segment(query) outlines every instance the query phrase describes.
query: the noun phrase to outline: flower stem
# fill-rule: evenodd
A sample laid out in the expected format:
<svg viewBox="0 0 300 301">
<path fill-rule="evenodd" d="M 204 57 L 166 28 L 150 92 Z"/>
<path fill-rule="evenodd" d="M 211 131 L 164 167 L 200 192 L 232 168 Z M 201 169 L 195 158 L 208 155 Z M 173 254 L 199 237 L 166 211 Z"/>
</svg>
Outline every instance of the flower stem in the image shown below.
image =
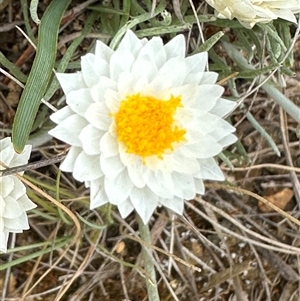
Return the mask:
<svg viewBox="0 0 300 301">
<path fill-rule="evenodd" d="M 146 279 L 146 283 L 148 295 L 148 300 L 151 301 L 160 301 L 159 295 L 158 293 L 156 277 L 154 264 L 153 263 L 153 258 L 151 255 L 151 249 L 147 248 L 144 244 L 142 247 L 142 251 L 144 262 L 144 267 L 147 274 L 150 279 Z M 138 214 L 136 214 L 136 218 L 138 222 L 140 235 L 140 238 L 148 244 L 151 244 L 151 237 L 148 225 L 145 225 L 144 223 Z"/>
</svg>

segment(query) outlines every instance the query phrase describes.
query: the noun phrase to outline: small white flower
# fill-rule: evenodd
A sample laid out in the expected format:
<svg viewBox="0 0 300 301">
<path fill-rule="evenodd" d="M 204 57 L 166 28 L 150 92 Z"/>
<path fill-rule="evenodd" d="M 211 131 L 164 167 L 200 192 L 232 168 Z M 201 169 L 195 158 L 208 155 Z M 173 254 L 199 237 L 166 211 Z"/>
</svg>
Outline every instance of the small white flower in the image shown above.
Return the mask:
<svg viewBox="0 0 300 301">
<path fill-rule="evenodd" d="M 240 23 L 247 28 L 251 28 L 257 23 L 267 23 L 278 18 L 281 18 L 295 23 L 297 22 L 295 14 L 300 12 L 300 0 L 206 0 L 207 3 L 213 7 L 216 11 L 216 16 L 219 18 L 230 19 L 237 18 Z"/>
<path fill-rule="evenodd" d="M 221 118 L 235 107 L 235 103 L 221 98 L 224 89 L 216 83 L 218 74 L 205 71 L 208 58 L 206 53 L 201 53 L 185 58 L 185 40 L 183 35 L 178 35 L 164 46 L 160 37 L 139 40 L 132 31 L 127 31 L 116 52 L 97 40 L 95 54 L 88 54 L 82 57 L 80 73 L 56 75 L 66 95 L 67 106 L 52 115 L 51 119 L 58 125 L 49 133 L 72 146 L 60 168 L 64 171 L 72 172 L 74 178 L 85 183 L 91 190 L 91 209 L 109 202 L 117 206 L 123 218 L 135 209 L 143 219 L 144 223 L 148 222 L 156 207 L 163 205 L 182 215 L 184 201 L 204 193 L 203 179 L 224 180 L 224 176 L 213 157 L 220 153 L 224 147 L 236 142 L 236 138 L 232 133 L 236 129 Z"/>
<path fill-rule="evenodd" d="M 21 182 L 15 175 L 0 177 L 0 251 L 5 252 L 7 251 L 7 245 L 9 233 L 20 233 L 25 230 L 29 229 L 28 220 L 26 212 L 27 211 L 36 207 L 36 205 L 27 197 L 26 188 L 22 182 Z M 27 163 L 30 155 L 31 149 L 30 145 L 25 146 L 24 150 L 21 154 L 17 154 L 14 149 L 10 138 L 5 138 L 0 141 L 0 159 L 6 166 L 11 167 L 22 165 Z M 1 165 L 0 170 L 4 169 Z"/>
</svg>

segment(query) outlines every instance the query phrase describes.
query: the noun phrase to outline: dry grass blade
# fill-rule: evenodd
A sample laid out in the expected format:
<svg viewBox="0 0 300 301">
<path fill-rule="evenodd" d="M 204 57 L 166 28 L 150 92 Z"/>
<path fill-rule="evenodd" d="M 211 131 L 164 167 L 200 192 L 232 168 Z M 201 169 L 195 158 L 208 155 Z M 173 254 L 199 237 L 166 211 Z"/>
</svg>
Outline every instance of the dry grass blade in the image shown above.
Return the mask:
<svg viewBox="0 0 300 301">
<path fill-rule="evenodd" d="M 221 284 L 222 283 L 231 279 L 243 272 L 248 271 L 253 268 L 254 268 L 253 263 L 254 262 L 248 261 L 247 261 L 240 264 L 237 264 L 220 272 L 218 272 L 212 275 L 209 280 L 206 286 L 201 289 L 200 292 L 204 292 L 207 291 L 212 288 Z"/>
<path fill-rule="evenodd" d="M 233 224 L 242 230 L 254 237 L 260 239 L 256 241 L 252 239 L 246 238 L 240 235 L 221 225 L 210 218 L 203 213 L 194 206 L 188 202 L 186 202 L 186 206 L 194 210 L 195 212 L 203 217 L 215 226 L 223 230 L 224 232 L 236 237 L 246 242 L 250 242 L 255 245 L 256 245 L 272 250 L 289 254 L 300 254 L 300 249 L 268 238 L 246 228 L 239 222 L 223 211 L 198 197 L 195 199 L 201 204 L 208 207 L 227 219 Z M 269 244 L 261 243 L 259 240 L 264 241 Z"/>
<path fill-rule="evenodd" d="M 291 221 L 297 225 L 300 226 L 300 221 L 284 211 L 266 199 L 256 194 L 244 189 L 236 187 L 228 186 L 220 184 L 208 184 L 209 187 L 216 188 L 223 188 L 229 189 L 235 191 L 239 193 L 245 194 L 251 196 L 256 199 L 260 201 L 277 212 Z"/>
<path fill-rule="evenodd" d="M 296 273 L 292 267 L 287 264 L 284 260 L 275 253 L 269 250 L 264 249 L 259 247 L 257 247 L 258 252 L 271 264 L 275 267 L 282 276 L 285 279 L 289 282 L 293 283 L 300 280 L 300 276 Z"/>
</svg>

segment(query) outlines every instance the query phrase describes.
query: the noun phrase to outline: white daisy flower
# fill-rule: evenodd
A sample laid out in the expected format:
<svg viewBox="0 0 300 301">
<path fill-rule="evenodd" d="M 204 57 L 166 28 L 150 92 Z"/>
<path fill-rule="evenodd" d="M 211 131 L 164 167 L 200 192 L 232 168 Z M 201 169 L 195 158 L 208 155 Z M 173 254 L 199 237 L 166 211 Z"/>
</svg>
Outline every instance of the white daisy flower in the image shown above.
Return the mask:
<svg viewBox="0 0 300 301">
<path fill-rule="evenodd" d="M 0 251 L 5 252 L 7 251 L 7 245 L 9 233 L 20 233 L 29 228 L 28 220 L 26 212 L 27 211 L 36 207 L 36 206 L 28 197 L 26 193 L 26 188 L 22 182 L 14 175 L 0 177 Z M 0 141 L 0 159 L 6 166 L 11 167 L 22 165 L 27 163 L 31 152 L 31 145 L 26 145 L 23 152 L 21 154 L 17 154 L 14 149 L 10 138 L 5 138 Z M 0 170 L 6 169 L 0 165 Z"/>
<path fill-rule="evenodd" d="M 72 172 L 75 179 L 84 182 L 90 189 L 91 209 L 109 202 L 117 206 L 123 218 L 135 209 L 144 221 L 148 222 L 156 207 L 163 205 L 179 214 L 183 212 L 184 199 L 193 199 L 195 195 L 204 193 L 203 179 L 224 181 L 224 177 L 214 158 L 223 148 L 235 142 L 236 138 L 232 133 L 236 129 L 221 118 L 235 107 L 235 103 L 221 98 L 224 89 L 216 83 L 218 74 L 204 71 L 208 58 L 207 53 L 201 53 L 185 58 L 186 43 L 183 35 L 178 35 L 164 46 L 160 37 L 139 40 L 132 31 L 128 31 L 115 52 L 98 40 L 94 54 L 88 54 L 82 57 L 81 63 L 82 71 L 74 74 L 57 74 L 58 79 L 66 95 L 67 106 L 53 114 L 51 118 L 57 125 L 49 134 L 71 145 L 70 151 L 60 168 L 64 171 Z"/>
<path fill-rule="evenodd" d="M 296 23 L 297 22 L 295 14 L 300 12 L 300 0 L 206 0 L 207 3 L 213 7 L 216 11 L 216 16 L 219 18 L 230 19 L 237 18 L 240 23 L 247 28 L 251 28 L 257 23 L 267 23 L 275 19 L 280 18 Z"/>
</svg>

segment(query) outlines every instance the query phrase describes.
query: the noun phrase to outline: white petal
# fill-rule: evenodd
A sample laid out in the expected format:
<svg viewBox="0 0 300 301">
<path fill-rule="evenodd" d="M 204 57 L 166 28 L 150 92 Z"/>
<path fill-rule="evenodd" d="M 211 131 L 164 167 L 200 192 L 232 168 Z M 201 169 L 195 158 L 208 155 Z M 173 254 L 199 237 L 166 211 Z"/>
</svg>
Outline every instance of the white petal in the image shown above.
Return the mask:
<svg viewBox="0 0 300 301">
<path fill-rule="evenodd" d="M 0 251 L 4 253 L 8 252 L 7 251 L 7 249 L 8 237 L 9 233 L 7 229 L 3 229 L 1 232 L 1 228 L 0 229 Z M 0 227 L 1 227 L 1 218 L 0 220 Z"/>
<path fill-rule="evenodd" d="M 214 123 L 214 128 L 213 132 L 209 133 L 210 135 L 211 136 L 219 143 L 223 145 L 224 144 L 220 143 L 221 139 L 226 138 L 224 137 L 230 136 L 228 135 L 236 130 L 236 129 L 223 119 L 219 119 L 218 122 Z M 229 144 L 225 143 L 224 146 L 226 146 L 236 141 L 236 140 L 230 143 Z"/>
<path fill-rule="evenodd" d="M 137 188 L 141 188 L 145 187 L 146 184 L 143 178 L 143 173 L 144 175 L 147 171 L 146 167 L 140 162 L 136 162 L 134 165 L 134 163 L 127 166 L 128 173 L 130 178 L 133 183 Z"/>
<path fill-rule="evenodd" d="M 12 146 L 11 138 L 9 137 L 7 137 L 0 140 L 0 149 L 1 151 L 5 149 L 6 148 L 11 148 Z"/>
<path fill-rule="evenodd" d="M 222 132 L 227 132 L 228 134 L 236 130 L 235 129 L 235 128 L 230 125 L 230 124 L 219 117 L 208 112 L 200 112 L 198 116 L 194 116 L 197 117 L 189 123 L 189 127 L 192 127 L 204 135 L 208 134 L 213 133 L 219 130 L 222 130 Z M 194 111 L 193 113 L 196 115 L 198 113 Z M 220 135 L 224 137 L 224 134 Z"/>
<path fill-rule="evenodd" d="M 183 84 L 191 84 L 198 85 L 202 80 L 202 79 L 204 72 L 192 73 L 187 72 L 186 76 L 183 82 Z"/>
<path fill-rule="evenodd" d="M 205 189 L 204 184 L 202 179 L 194 178 L 195 188 L 196 193 L 202 195 L 205 193 Z"/>
<path fill-rule="evenodd" d="M 0 178 L 0 197 L 4 198 L 8 196 L 14 189 L 14 178 L 11 176 L 6 176 L 2 178 Z M 3 163 L 1 156 L 0 158 Z"/>
<path fill-rule="evenodd" d="M 150 218 L 152 215 L 157 206 L 159 201 L 158 196 L 153 193 L 150 189 L 146 187 L 142 189 L 138 189 L 135 186 L 130 194 L 130 199 L 135 209 L 145 224 L 149 222 Z"/>
<path fill-rule="evenodd" d="M 131 53 L 135 56 L 137 56 L 138 53 L 141 49 L 143 45 L 142 41 L 138 39 L 136 35 L 130 30 L 127 30 L 127 31 L 119 45 L 117 51 L 124 52 L 122 51 L 126 52 L 128 51 Z"/>
<path fill-rule="evenodd" d="M 223 174 L 221 170 L 217 164 L 214 158 L 209 158 L 205 159 L 199 159 L 198 161 L 200 166 L 200 170 L 196 173 L 195 172 L 194 177 L 201 179 L 214 180 L 222 181 L 225 179 Z"/>
<path fill-rule="evenodd" d="M 174 170 L 179 172 L 182 173 L 186 173 L 191 174 L 197 172 L 199 169 L 199 165 L 197 159 L 192 157 L 188 157 L 183 154 L 183 152 L 180 152 L 180 149 L 173 154 L 174 162 Z"/>
<path fill-rule="evenodd" d="M 150 173 L 146 183 L 149 188 L 157 195 L 160 197 L 165 198 L 172 198 L 174 194 L 174 186 L 172 178 L 170 173 L 165 173 L 158 170 L 159 171 L 152 172 Z"/>
<path fill-rule="evenodd" d="M 83 148 L 72 146 L 71 147 L 66 157 L 60 166 L 60 169 L 63 171 L 68 172 L 72 172 L 74 169 L 75 162 L 80 153 L 81 153 L 82 149 Z"/>
<path fill-rule="evenodd" d="M 132 92 L 136 94 L 139 93 L 140 93 L 147 96 L 148 95 L 152 95 L 152 92 L 150 88 L 149 90 L 149 84 L 148 77 L 144 76 L 142 76 L 137 80 L 136 80 L 133 87 L 133 91 Z"/>
<path fill-rule="evenodd" d="M 161 75 L 157 75 L 154 80 L 149 83 L 148 92 L 151 92 L 152 96 L 158 98 L 165 99 L 167 94 L 166 91 L 167 91 L 172 87 L 172 83 L 170 79 L 164 75 L 159 74 Z"/>
<path fill-rule="evenodd" d="M 118 209 L 122 218 L 126 218 L 134 209 L 134 208 L 129 198 L 125 200 L 125 201 L 118 205 Z"/>
<path fill-rule="evenodd" d="M 214 107 L 209 112 L 220 117 L 222 117 L 224 116 L 233 110 L 234 110 L 237 105 L 237 103 L 233 101 L 231 101 L 221 98 L 219 98 L 216 103 Z"/>
<path fill-rule="evenodd" d="M 13 159 L 11 162 L 13 164 L 25 164 L 27 163 L 31 153 L 32 147 L 31 145 L 25 145 L 25 146 L 21 154 L 17 154 Z"/>
<path fill-rule="evenodd" d="M 7 147 L 2 150 L 1 149 L 0 156 L 1 156 L 0 159 L 5 165 L 9 166 L 15 154 L 15 153 L 12 148 L 13 147 Z M 1 165 L 0 170 L 4 169 Z"/>
<path fill-rule="evenodd" d="M 100 149 L 103 154 L 104 157 L 109 157 L 117 155 L 119 151 L 119 147 L 118 143 L 115 138 L 111 136 L 111 134 L 107 132 L 107 133 L 104 134 L 100 141 Z"/>
<path fill-rule="evenodd" d="M 20 205 L 21 206 L 23 211 L 27 211 L 33 209 L 37 207 L 37 205 L 32 202 L 28 197 L 26 193 L 24 194 L 20 197 L 19 196 L 18 201 Z M 24 185 L 22 182 L 21 184 L 24 186 Z"/>
<path fill-rule="evenodd" d="M 184 200 L 180 198 L 176 197 L 175 197 L 171 199 L 160 199 L 160 204 L 172 210 L 178 214 L 181 215 L 183 214 L 184 206 Z"/>
<path fill-rule="evenodd" d="M 119 105 L 121 100 L 120 97 L 119 93 L 110 89 L 108 89 L 105 93 L 105 103 L 106 105 L 109 109 L 111 113 L 114 113 L 118 111 L 119 109 Z"/>
<path fill-rule="evenodd" d="M 98 180 L 91 181 L 90 186 L 90 209 L 94 209 L 95 208 L 103 205 L 109 202 L 109 201 L 104 188 L 104 179 L 103 177 L 100 179 L 96 179 Z"/>
<path fill-rule="evenodd" d="M 121 99 L 122 99 L 131 94 L 132 94 L 133 89 L 135 80 L 131 72 L 129 71 L 124 71 L 126 72 L 122 72 L 119 77 L 117 89 L 120 95 Z"/>
<path fill-rule="evenodd" d="M 159 75 L 167 77 L 171 82 L 173 86 L 177 86 L 182 85 L 186 75 L 186 65 L 184 59 L 177 57 L 176 58 L 172 58 L 169 60 L 159 69 L 158 74 Z"/>
<path fill-rule="evenodd" d="M 112 55 L 114 51 L 109 47 L 101 41 L 99 40 L 97 40 L 96 43 L 95 51 L 95 55 L 98 57 L 100 57 L 107 61 L 109 61 L 111 56 Z"/>
<path fill-rule="evenodd" d="M 166 52 L 167 60 L 174 57 L 178 57 L 183 58 L 185 57 L 186 47 L 186 42 L 184 36 L 180 34 L 175 37 L 164 46 Z"/>
<path fill-rule="evenodd" d="M 121 161 L 118 155 L 117 156 L 109 157 L 107 157 L 101 156 L 100 160 L 101 166 L 101 168 L 103 172 L 105 177 L 109 178 L 111 181 L 115 179 L 119 173 L 120 173 L 124 170 L 125 166 L 124 165 Z"/>
<path fill-rule="evenodd" d="M 15 200 L 19 200 L 23 195 L 26 195 L 26 188 L 24 184 L 17 178 L 14 176 L 9 176 L 13 182 L 13 189 L 9 194 L 9 196 L 15 199 Z M 3 183 L 7 184 L 7 181 L 6 181 Z M 26 209 L 24 208 L 24 210 L 28 210 Z M 2 196 L 4 196 L 3 193 Z M 32 209 L 30 208 L 29 208 L 27 209 Z M 7 178 L 6 176 L 5 178 Z"/>
<path fill-rule="evenodd" d="M 6 219 L 5 223 L 5 227 L 7 227 L 8 228 L 10 232 L 20 233 L 24 231 L 21 230 L 25 230 L 29 229 L 29 227 L 27 215 L 25 212 L 23 212 L 16 218 L 10 219 Z"/>
<path fill-rule="evenodd" d="M 114 180 L 110 180 L 106 177 L 104 182 L 105 188 L 105 190 L 109 200 L 112 204 L 118 205 L 127 199 L 132 189 L 133 185 L 133 184 L 129 177 L 126 169 L 124 169 Z"/>
<path fill-rule="evenodd" d="M 127 154 L 127 149 L 121 142 L 119 145 L 119 149 L 118 149 L 120 156 L 121 161 L 122 161 L 125 166 L 128 166 L 132 164 L 138 164 L 142 161 L 140 156 L 134 154 L 128 153 Z"/>
<path fill-rule="evenodd" d="M 147 75 L 142 75 L 136 79 L 135 79 L 133 73 L 123 72 L 120 76 L 118 86 L 118 92 L 119 90 L 118 96 L 113 96 L 114 100 L 109 102 L 113 103 L 114 101 L 113 106 L 110 106 L 111 110 L 115 112 L 119 109 L 119 105 L 121 101 L 125 99 L 128 95 L 135 94 L 139 94 L 147 96 L 151 95 L 151 96 L 159 98 L 155 93 L 155 87 L 153 90 L 152 85 L 149 84 L 148 77 Z M 156 77 L 155 80 L 157 79 Z"/>
<path fill-rule="evenodd" d="M 295 16 L 292 11 L 291 11 L 287 9 L 281 9 L 276 12 L 277 17 L 287 20 L 294 23 L 297 23 L 297 20 Z M 300 3 L 297 4 L 300 6 Z"/>
<path fill-rule="evenodd" d="M 90 90 L 90 93 L 92 98 L 94 102 L 99 103 L 105 103 L 105 94 L 108 89 L 116 89 L 117 85 L 116 82 L 107 77 L 101 76 L 100 76 L 98 80 L 98 83 L 93 86 Z"/>
<path fill-rule="evenodd" d="M 92 156 L 88 155 L 83 151 L 81 151 L 81 152 L 76 159 L 74 166 L 73 173 L 73 177 L 77 180 L 82 182 L 85 181 L 92 181 L 102 176 L 103 174 L 100 167 L 100 160 L 99 156 Z"/>
<path fill-rule="evenodd" d="M 147 54 L 151 59 L 151 61 L 155 63 L 156 67 L 162 66 L 166 61 L 166 54 L 162 41 L 162 39 L 157 37 L 153 37 L 140 51 L 138 56 L 142 56 Z"/>
<path fill-rule="evenodd" d="M 159 158 L 156 156 L 155 155 L 144 158 L 145 164 L 149 170 L 155 171 L 159 170 L 166 173 L 171 172 L 174 168 L 174 161 L 172 155 L 168 155 L 166 153 L 163 157 L 163 159 Z"/>
<path fill-rule="evenodd" d="M 56 76 L 63 90 L 66 95 L 70 92 L 74 90 L 78 90 L 82 88 L 86 88 L 86 86 L 83 80 L 81 72 L 76 72 L 78 73 L 67 73 L 69 74 L 61 73 L 55 73 Z"/>
<path fill-rule="evenodd" d="M 186 199 L 188 200 L 194 198 L 196 193 L 195 190 L 195 186 L 193 176 L 189 174 L 185 174 L 176 172 L 172 172 L 172 176 L 174 184 L 174 194 L 178 197 L 182 199 Z"/>
<path fill-rule="evenodd" d="M 105 104 L 103 103 L 94 103 L 90 105 L 85 114 L 85 118 L 95 127 L 100 130 L 108 130 L 110 125 L 112 122 L 112 117 L 109 116 L 107 108 Z"/>
<path fill-rule="evenodd" d="M 9 219 L 14 219 L 21 216 L 21 215 L 23 211 L 18 201 L 13 198 L 9 196 L 7 196 L 6 199 L 6 204 L 7 204 L 3 213 L 3 217 Z"/>
<path fill-rule="evenodd" d="M 200 85 L 198 98 L 196 101 L 196 106 L 199 110 L 207 112 L 211 110 L 216 104 L 217 100 L 220 98 L 224 91 L 224 88 L 220 86 L 216 85 Z"/>
<path fill-rule="evenodd" d="M 53 129 L 49 131 L 49 134 L 60 140 L 61 140 L 71 145 L 76 146 L 81 146 L 81 142 L 79 138 L 80 133 L 83 128 L 87 125 L 87 121 L 84 118 L 77 115 L 72 115 L 63 121 Z"/>
<path fill-rule="evenodd" d="M 186 61 L 187 67 L 187 73 L 202 72 L 204 71 L 207 65 L 208 61 L 208 54 L 207 52 L 203 52 L 201 53 L 200 53 L 187 57 L 185 61 Z"/>
<path fill-rule="evenodd" d="M 82 142 L 82 147 L 85 152 L 89 155 L 95 155 L 100 153 L 100 141 L 105 132 L 102 131 L 97 129 L 89 123 L 81 132 L 79 136 L 79 137 Z"/>
<path fill-rule="evenodd" d="M 193 118 L 193 116 L 191 112 L 185 108 L 180 107 L 178 108 L 177 109 L 174 118 L 175 120 L 179 122 L 179 123 L 182 127 L 187 129 L 186 126 Z"/>
<path fill-rule="evenodd" d="M 125 71 L 130 71 L 135 59 L 134 55 L 129 51 L 131 50 L 125 50 L 119 51 L 119 47 L 118 49 L 112 56 L 110 62 L 110 75 L 112 80 L 118 81 L 120 74 Z"/>
<path fill-rule="evenodd" d="M 82 75 L 84 81 L 88 87 L 92 87 L 94 85 L 99 81 L 99 77 L 102 76 L 108 76 L 109 74 L 109 66 L 107 61 L 100 57 L 90 53 L 86 54 L 86 55 L 81 57 L 81 61 Z"/>
<path fill-rule="evenodd" d="M 218 78 L 218 73 L 214 72 L 210 72 L 208 71 L 203 73 L 200 81 L 199 84 L 212 84 L 216 83 L 216 82 Z"/>
<path fill-rule="evenodd" d="M 81 116 L 84 116 L 86 111 L 91 104 L 93 103 L 93 98 L 92 100 L 90 89 L 80 89 L 75 91 L 71 91 L 67 96 L 66 101 L 70 108 L 77 114 Z"/>
<path fill-rule="evenodd" d="M 69 106 L 66 106 L 51 115 L 50 118 L 51 120 L 57 124 L 58 124 L 63 121 L 70 116 L 74 114 L 74 113 L 70 108 Z"/>
<path fill-rule="evenodd" d="M 231 135 L 226 136 L 217 142 L 224 147 L 225 147 L 234 143 L 237 141 L 237 137 L 235 135 L 229 134 Z"/>
<path fill-rule="evenodd" d="M 186 141 L 187 139 L 187 144 L 191 144 L 200 143 L 204 140 L 202 140 L 203 136 L 203 133 L 199 132 L 201 131 L 193 130 L 193 127 L 190 126 L 190 124 L 185 135 Z"/>
<path fill-rule="evenodd" d="M 26 145 L 24 148 L 23 152 L 20 154 L 15 153 L 14 149 L 13 151 L 14 155 L 9 164 L 9 167 L 12 167 L 20 165 L 27 164 L 29 158 L 31 153 L 32 146 L 30 145 Z M 2 151 L 1 153 L 1 158 L 2 156 Z M 3 162 L 5 162 L 4 159 Z M 1 160 L 2 162 L 2 159 Z"/>
<path fill-rule="evenodd" d="M 186 146 L 191 153 L 197 158 L 202 158 L 200 159 L 212 157 L 218 154 L 222 151 L 222 149 L 221 145 L 217 143 L 217 141 L 210 136 L 206 135 L 202 137 L 202 142 L 189 145 Z"/>
<path fill-rule="evenodd" d="M 177 87 L 172 88 L 171 91 L 172 95 L 177 96 L 181 96 L 181 101 L 185 108 L 186 107 L 190 107 L 195 106 L 196 101 L 200 92 L 198 91 L 200 90 L 198 86 L 190 84 L 185 84 L 185 85 Z"/>
<path fill-rule="evenodd" d="M 134 77 L 135 80 L 138 80 L 140 77 L 145 76 L 146 76 L 149 81 L 150 81 L 154 78 L 157 73 L 157 68 L 151 60 L 146 56 L 141 56 L 143 57 L 138 57 L 135 61 L 132 66 L 131 72 Z"/>
</svg>

